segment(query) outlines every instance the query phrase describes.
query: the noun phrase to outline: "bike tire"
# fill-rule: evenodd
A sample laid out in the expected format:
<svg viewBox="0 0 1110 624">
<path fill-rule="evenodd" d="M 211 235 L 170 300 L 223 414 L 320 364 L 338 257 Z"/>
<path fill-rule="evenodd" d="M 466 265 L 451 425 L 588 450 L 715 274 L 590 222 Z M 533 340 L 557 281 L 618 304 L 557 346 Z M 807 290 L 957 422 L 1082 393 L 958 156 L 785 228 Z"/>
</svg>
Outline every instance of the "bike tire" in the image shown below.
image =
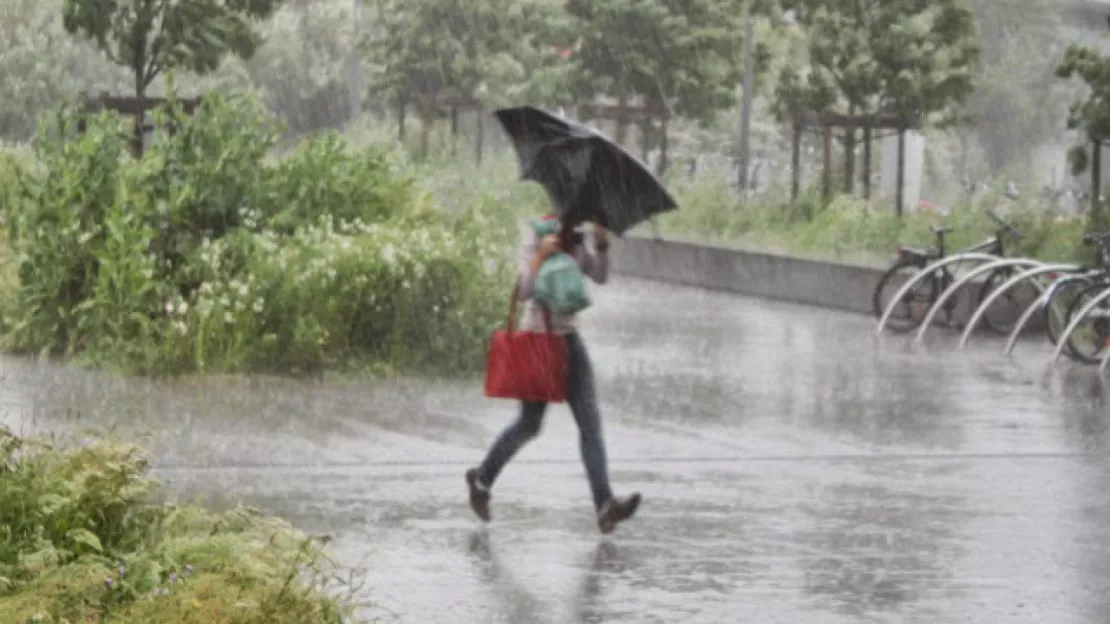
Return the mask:
<svg viewBox="0 0 1110 624">
<path fill-rule="evenodd" d="M 1032 303 L 1039 293 L 1035 293 L 1032 298 L 1022 297 L 1020 293 L 1026 293 L 1036 288 L 1026 280 L 1011 287 L 1006 294 L 992 303 L 991 307 L 984 311 L 981 323 L 995 333 L 1008 336 L 1014 328 L 1018 319 L 1025 308 L 1019 308 L 1022 302 Z M 1014 269 L 1004 268 L 992 272 L 980 287 L 977 301 L 980 306 L 994 290 L 1015 275 Z"/>
<path fill-rule="evenodd" d="M 1098 364 L 1105 349 L 1107 336 L 1101 335 L 1105 333 L 1096 329 L 1095 341 L 1102 344 L 1093 350 L 1093 354 L 1082 349 L 1078 339 L 1078 331 L 1084 327 L 1080 324 L 1068 338 L 1066 351 L 1072 359 L 1089 364 Z M 1095 282 L 1082 290 L 1069 307 L 1067 317 L 1069 325 L 1077 312 L 1088 303 L 1091 298 L 1108 289 L 1110 285 L 1102 282 Z M 1110 307 L 1110 302 L 1103 302 L 1102 305 Z M 1092 323 L 1099 322 L 1092 319 Z"/>
<path fill-rule="evenodd" d="M 936 300 L 939 294 L 936 276 L 930 276 L 914 286 L 903 298 L 909 308 L 908 313 L 904 316 L 899 316 L 897 308 L 888 321 L 886 327 L 895 333 L 907 333 L 919 327 L 928 309 Z M 882 297 L 885 289 L 892 286 L 890 297 L 905 284 L 906 279 L 919 274 L 922 267 L 916 264 L 907 262 L 898 262 L 890 267 L 879 280 L 873 293 L 873 311 L 877 319 L 881 319 L 889 303 Z M 914 305 L 922 302 L 928 305 L 921 306 L 920 315 L 915 315 Z M 897 279 L 904 275 L 904 279 Z"/>
<path fill-rule="evenodd" d="M 1061 334 L 1068 324 L 1073 301 L 1085 290 L 1095 282 L 1089 278 L 1083 278 L 1072 281 L 1068 281 L 1057 288 L 1043 305 L 1043 321 L 1047 338 L 1052 345 L 1057 345 Z"/>
</svg>

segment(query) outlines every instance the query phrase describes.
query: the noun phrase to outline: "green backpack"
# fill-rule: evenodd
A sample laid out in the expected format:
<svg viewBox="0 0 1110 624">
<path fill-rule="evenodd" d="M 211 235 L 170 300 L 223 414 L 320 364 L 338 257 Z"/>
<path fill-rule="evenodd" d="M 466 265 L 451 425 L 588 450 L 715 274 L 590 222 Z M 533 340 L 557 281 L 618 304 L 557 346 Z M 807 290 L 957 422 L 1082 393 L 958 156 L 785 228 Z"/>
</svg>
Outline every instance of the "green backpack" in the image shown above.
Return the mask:
<svg viewBox="0 0 1110 624">
<path fill-rule="evenodd" d="M 572 315 L 590 306 L 591 302 L 582 272 L 574 258 L 565 252 L 557 252 L 552 254 L 543 262 L 533 284 L 533 298 L 547 306 L 551 312 L 564 316 Z M 556 220 L 532 221 L 532 226 L 539 237 L 558 232 L 560 226 Z"/>
</svg>

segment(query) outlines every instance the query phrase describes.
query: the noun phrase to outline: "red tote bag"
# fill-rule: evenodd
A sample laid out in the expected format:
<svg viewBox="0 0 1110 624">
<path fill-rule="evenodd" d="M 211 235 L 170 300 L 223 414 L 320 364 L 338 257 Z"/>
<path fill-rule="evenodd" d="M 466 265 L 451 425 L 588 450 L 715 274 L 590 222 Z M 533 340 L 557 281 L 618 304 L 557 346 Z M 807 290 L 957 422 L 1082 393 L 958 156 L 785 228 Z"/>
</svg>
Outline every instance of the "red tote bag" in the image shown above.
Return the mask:
<svg viewBox="0 0 1110 624">
<path fill-rule="evenodd" d="M 541 402 L 560 403 L 565 401 L 568 376 L 568 355 L 565 339 L 552 331 L 549 312 L 546 307 L 542 307 L 546 332 L 515 331 L 519 287 L 515 286 L 511 297 L 507 327 L 495 332 L 489 345 L 485 381 L 485 395 L 489 397 Z"/>
</svg>

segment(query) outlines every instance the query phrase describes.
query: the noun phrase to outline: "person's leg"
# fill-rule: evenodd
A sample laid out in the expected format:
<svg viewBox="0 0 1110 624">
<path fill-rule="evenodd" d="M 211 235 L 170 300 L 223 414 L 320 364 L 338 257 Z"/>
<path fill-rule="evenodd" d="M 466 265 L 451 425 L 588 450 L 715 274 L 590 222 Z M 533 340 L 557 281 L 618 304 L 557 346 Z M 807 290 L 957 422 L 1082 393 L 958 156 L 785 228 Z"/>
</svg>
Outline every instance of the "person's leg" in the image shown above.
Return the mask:
<svg viewBox="0 0 1110 624">
<path fill-rule="evenodd" d="M 567 336 L 570 371 L 567 399 L 579 429 L 581 455 L 585 466 L 598 516 L 599 527 L 604 534 L 612 531 L 617 523 L 632 516 L 638 507 L 641 498 L 638 492 L 624 498 L 614 498 L 608 479 L 607 459 L 592 364 L 584 344 L 575 332 Z"/>
<path fill-rule="evenodd" d="M 567 402 L 575 419 L 580 435 L 580 450 L 596 508 L 599 509 L 612 495 L 608 479 L 607 459 L 591 361 L 583 343 L 576 333 L 567 334 L 569 362 L 569 373 Z"/>
<path fill-rule="evenodd" d="M 489 508 L 490 488 L 505 465 L 525 444 L 540 433 L 547 403 L 523 401 L 521 405 L 519 417 L 501 433 L 488 452 L 482 463 L 476 468 L 469 469 L 466 473 L 466 479 L 470 492 L 470 503 L 476 514 L 484 521 L 488 522 L 490 517 Z"/>
</svg>

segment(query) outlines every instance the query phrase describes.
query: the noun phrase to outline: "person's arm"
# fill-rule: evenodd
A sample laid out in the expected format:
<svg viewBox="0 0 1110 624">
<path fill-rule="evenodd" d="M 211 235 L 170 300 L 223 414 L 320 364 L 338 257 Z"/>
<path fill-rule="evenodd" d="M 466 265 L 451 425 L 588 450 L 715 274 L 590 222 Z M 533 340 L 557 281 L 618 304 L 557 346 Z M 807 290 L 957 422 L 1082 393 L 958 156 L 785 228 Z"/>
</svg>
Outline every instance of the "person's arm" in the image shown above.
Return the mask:
<svg viewBox="0 0 1110 624">
<path fill-rule="evenodd" d="M 598 284 L 604 284 L 608 281 L 609 273 L 609 243 L 607 233 L 596 225 L 592 231 L 593 247 L 583 244 L 578 247 L 578 260 L 583 272 Z"/>
</svg>

